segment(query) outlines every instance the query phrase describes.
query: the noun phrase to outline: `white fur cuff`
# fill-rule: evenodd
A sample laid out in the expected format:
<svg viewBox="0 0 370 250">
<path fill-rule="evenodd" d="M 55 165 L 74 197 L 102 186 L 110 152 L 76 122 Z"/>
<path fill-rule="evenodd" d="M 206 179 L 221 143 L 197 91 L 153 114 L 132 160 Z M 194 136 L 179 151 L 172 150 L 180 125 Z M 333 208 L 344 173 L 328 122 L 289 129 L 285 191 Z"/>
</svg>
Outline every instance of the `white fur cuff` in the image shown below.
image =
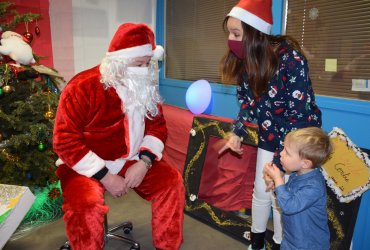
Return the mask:
<svg viewBox="0 0 370 250">
<path fill-rule="evenodd" d="M 142 145 L 141 143 L 140 149 L 147 149 L 157 156 L 157 160 L 161 160 L 162 156 L 162 152 L 164 148 L 164 146 L 163 142 L 159 139 L 155 137 L 150 135 L 146 135 L 143 140 Z"/>
<path fill-rule="evenodd" d="M 72 167 L 72 169 L 76 171 L 78 173 L 85 176 L 90 177 L 92 176 L 100 170 L 105 166 L 105 161 L 91 151 L 89 151 L 79 162 Z"/>
</svg>

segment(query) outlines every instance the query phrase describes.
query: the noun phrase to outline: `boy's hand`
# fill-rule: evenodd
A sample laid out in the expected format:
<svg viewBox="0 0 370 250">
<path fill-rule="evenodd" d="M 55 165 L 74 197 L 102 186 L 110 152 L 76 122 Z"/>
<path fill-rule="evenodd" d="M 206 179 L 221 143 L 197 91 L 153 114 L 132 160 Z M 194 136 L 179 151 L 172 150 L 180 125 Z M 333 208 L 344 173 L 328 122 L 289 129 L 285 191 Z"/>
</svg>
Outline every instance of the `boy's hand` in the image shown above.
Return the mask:
<svg viewBox="0 0 370 250">
<path fill-rule="evenodd" d="M 284 184 L 284 176 L 280 170 L 275 164 L 271 163 L 267 163 L 264 167 L 263 173 L 273 180 L 275 188 L 279 186 Z"/>
</svg>

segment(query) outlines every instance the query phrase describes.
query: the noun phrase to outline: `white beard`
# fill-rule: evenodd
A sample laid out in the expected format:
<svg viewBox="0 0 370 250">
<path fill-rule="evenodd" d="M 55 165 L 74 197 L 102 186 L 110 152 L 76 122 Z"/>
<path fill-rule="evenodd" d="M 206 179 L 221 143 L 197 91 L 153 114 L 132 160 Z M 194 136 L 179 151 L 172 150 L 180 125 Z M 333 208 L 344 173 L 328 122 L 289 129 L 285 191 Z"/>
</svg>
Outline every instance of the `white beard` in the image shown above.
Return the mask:
<svg viewBox="0 0 370 250">
<path fill-rule="evenodd" d="M 162 103 L 162 99 L 159 94 L 158 85 L 158 70 L 152 64 L 145 73 L 146 68 L 127 67 L 127 61 L 120 59 L 119 61 L 110 59 L 103 61 L 100 67 L 101 77 L 101 82 L 107 87 L 114 87 L 124 104 L 124 112 L 126 113 L 131 109 L 138 109 L 142 115 L 150 119 L 158 115 L 159 113 L 158 104 Z"/>
</svg>

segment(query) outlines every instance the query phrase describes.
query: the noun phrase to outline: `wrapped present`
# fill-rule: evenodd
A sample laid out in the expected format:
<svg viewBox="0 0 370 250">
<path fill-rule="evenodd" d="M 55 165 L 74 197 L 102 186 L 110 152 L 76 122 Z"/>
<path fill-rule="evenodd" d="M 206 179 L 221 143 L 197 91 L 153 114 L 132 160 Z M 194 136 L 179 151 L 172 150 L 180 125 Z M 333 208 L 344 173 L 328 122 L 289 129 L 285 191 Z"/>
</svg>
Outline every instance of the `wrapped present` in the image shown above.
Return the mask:
<svg viewBox="0 0 370 250">
<path fill-rule="evenodd" d="M 31 207 L 35 199 L 35 197 L 32 193 L 28 187 L 21 186 L 0 184 L 0 241 L 0 249 L 4 248 L 3 247 L 9 239 L 20 224 L 26 214 Z"/>
</svg>

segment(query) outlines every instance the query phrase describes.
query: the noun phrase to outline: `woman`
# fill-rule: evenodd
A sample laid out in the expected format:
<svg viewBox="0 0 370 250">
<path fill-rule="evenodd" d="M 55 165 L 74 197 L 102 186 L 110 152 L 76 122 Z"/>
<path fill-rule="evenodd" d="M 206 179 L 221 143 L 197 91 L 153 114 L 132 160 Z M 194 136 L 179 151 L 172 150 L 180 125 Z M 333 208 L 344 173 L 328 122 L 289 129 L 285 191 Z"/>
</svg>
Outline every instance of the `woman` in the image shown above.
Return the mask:
<svg viewBox="0 0 370 250">
<path fill-rule="evenodd" d="M 252 204 L 251 249 L 263 249 L 266 227 L 272 206 L 274 223 L 273 249 L 279 249 L 282 236 L 281 215 L 274 196 L 272 192 L 266 192 L 267 188 L 263 178 L 263 168 L 265 164 L 272 161 L 280 167 L 279 156 L 285 135 L 292 130 L 299 128 L 311 126 L 321 127 L 321 112 L 315 102 L 315 98 L 311 83 L 307 62 L 297 42 L 287 36 L 276 36 L 270 35 L 272 22 L 271 0 L 241 0 L 230 12 L 224 22 L 224 27 L 229 33 L 228 40 L 229 50 L 221 62 L 221 71 L 224 82 L 236 81 L 238 85 L 237 90 L 237 96 L 240 103 L 240 111 L 233 127 L 233 132 L 220 152 L 229 149 L 241 154 L 240 143 L 240 136 L 246 133 L 245 126 L 249 123 L 257 123 L 259 128 L 259 137 L 255 179 Z"/>
</svg>

